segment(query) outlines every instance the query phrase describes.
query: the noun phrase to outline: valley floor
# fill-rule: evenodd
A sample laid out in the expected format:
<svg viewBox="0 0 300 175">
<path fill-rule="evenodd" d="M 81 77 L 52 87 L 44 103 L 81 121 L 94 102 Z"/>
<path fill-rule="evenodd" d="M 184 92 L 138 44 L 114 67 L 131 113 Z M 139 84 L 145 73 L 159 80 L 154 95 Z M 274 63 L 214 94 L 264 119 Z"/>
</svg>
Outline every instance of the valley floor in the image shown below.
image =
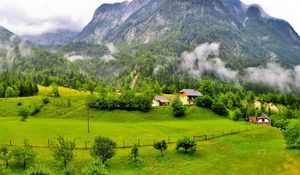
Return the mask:
<svg viewBox="0 0 300 175">
<path fill-rule="evenodd" d="M 140 147 L 139 151 L 138 164 L 129 161 L 130 148 L 118 148 L 116 156 L 107 162 L 108 166 L 107 174 L 135 175 L 140 174 L 176 174 L 180 175 L 203 174 L 221 175 L 232 174 L 249 174 L 257 175 L 272 174 L 295 175 L 300 174 L 300 151 L 286 149 L 285 142 L 281 133 L 278 129 L 270 127 L 264 127 L 257 129 L 257 126 L 241 122 L 236 122 L 217 115 L 206 109 L 195 107 L 187 107 L 187 115 L 183 118 L 173 118 L 170 107 L 156 108 L 147 113 L 132 111 L 123 111 L 119 110 L 109 111 L 87 110 L 84 104 L 85 95 L 74 91 L 65 96 L 58 98 L 50 98 L 50 103 L 43 106 L 38 114 L 32 116 L 25 122 L 20 121 L 17 112 L 21 106 L 30 106 L 42 104 L 42 96 L 23 98 L 0 99 L 0 145 L 6 145 L 11 143 L 15 145 L 22 145 L 23 139 L 28 138 L 38 155 L 37 161 L 50 168 L 54 174 L 61 174 L 52 156 L 51 150 L 42 147 L 48 145 L 48 139 L 54 139 L 59 135 L 69 139 L 76 139 L 77 147 L 84 148 L 85 146 L 90 147 L 94 137 L 98 135 L 109 137 L 116 141 L 119 147 L 130 146 L 138 142 L 142 145 L 151 145 L 156 141 L 164 139 L 171 142 L 175 142 L 184 136 L 217 135 L 234 131 L 256 129 L 249 131 L 204 141 L 197 142 L 197 152 L 191 155 L 175 152 L 175 144 L 170 144 L 163 158 L 152 146 Z M 86 161 L 91 160 L 89 150 L 77 149 L 74 165 L 78 174 Z M 87 134 L 87 119 L 90 115 L 91 135 Z M 12 167 L 14 174 L 24 174 L 20 169 Z M 70 106 L 65 105 L 68 100 L 72 101 Z M 21 105 L 16 104 L 21 101 Z"/>
</svg>

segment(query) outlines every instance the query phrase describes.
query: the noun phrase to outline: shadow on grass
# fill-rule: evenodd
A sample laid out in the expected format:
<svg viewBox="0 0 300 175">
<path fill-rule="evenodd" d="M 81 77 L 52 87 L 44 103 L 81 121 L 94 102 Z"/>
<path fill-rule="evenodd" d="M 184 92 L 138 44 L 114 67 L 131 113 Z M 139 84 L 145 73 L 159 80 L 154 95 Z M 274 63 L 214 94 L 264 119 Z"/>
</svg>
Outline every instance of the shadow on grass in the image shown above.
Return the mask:
<svg viewBox="0 0 300 175">
<path fill-rule="evenodd" d="M 200 154 L 197 152 L 186 152 L 183 150 L 178 150 L 176 151 L 176 155 L 177 155 L 185 159 L 186 160 L 193 160 L 199 158 L 200 158 Z"/>
<path fill-rule="evenodd" d="M 145 163 L 141 160 L 139 159 L 135 160 L 133 159 L 129 159 L 128 162 L 129 167 L 133 169 L 141 169 L 145 167 Z"/>
</svg>

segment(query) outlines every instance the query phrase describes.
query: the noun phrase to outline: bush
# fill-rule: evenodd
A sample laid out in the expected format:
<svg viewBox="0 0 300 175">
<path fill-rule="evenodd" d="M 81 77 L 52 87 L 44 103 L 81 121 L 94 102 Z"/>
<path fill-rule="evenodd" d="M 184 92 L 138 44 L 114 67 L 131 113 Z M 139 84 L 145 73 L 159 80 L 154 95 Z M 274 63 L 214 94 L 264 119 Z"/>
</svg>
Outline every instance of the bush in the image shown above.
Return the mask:
<svg viewBox="0 0 300 175">
<path fill-rule="evenodd" d="M 176 151 L 177 150 L 183 149 L 185 153 L 189 153 L 189 152 L 191 153 L 196 151 L 196 146 L 197 146 L 195 141 L 190 139 L 191 138 L 185 137 L 182 139 L 178 140 L 176 147 Z"/>
<path fill-rule="evenodd" d="M 17 105 L 17 106 L 21 106 L 22 104 L 22 102 L 18 102 Z"/>
<path fill-rule="evenodd" d="M 3 161 L 3 162 L 7 168 L 9 165 L 9 161 L 11 158 L 11 154 L 8 147 L 4 146 L 0 148 L 0 160 Z"/>
<path fill-rule="evenodd" d="M 241 120 L 239 119 L 243 118 L 243 115 L 240 109 L 238 107 L 234 112 L 233 120 L 236 121 Z"/>
<path fill-rule="evenodd" d="M 82 175 L 104 175 L 106 174 L 106 170 L 104 165 L 102 164 L 98 164 L 100 163 L 96 160 L 94 161 L 93 161 L 89 163 L 87 163 L 84 167 L 81 172 Z"/>
<path fill-rule="evenodd" d="M 46 168 L 40 165 L 35 165 L 35 166 L 28 169 L 25 173 L 25 175 L 49 175 L 51 174 L 49 170 Z"/>
<path fill-rule="evenodd" d="M 213 102 L 212 109 L 216 114 L 224 116 L 228 116 L 229 114 L 229 113 L 226 107 L 223 103 L 218 100 L 216 100 Z"/>
<path fill-rule="evenodd" d="M 106 161 L 114 156 L 116 153 L 115 148 L 116 150 L 117 145 L 114 141 L 106 137 L 101 137 L 99 136 L 95 138 L 94 144 L 91 150 L 91 156 L 93 156 L 95 158 L 100 160 L 102 164 L 105 164 Z"/>
<path fill-rule="evenodd" d="M 290 148 L 298 148 L 299 150 L 300 146 L 300 121 L 296 120 L 292 120 L 294 121 L 291 121 L 287 127 L 287 129 L 283 132 L 286 142 L 287 146 Z"/>
<path fill-rule="evenodd" d="M 52 96 L 55 97 L 60 97 L 60 95 L 58 87 L 56 84 L 53 84 L 52 87 Z"/>
<path fill-rule="evenodd" d="M 70 166 L 67 167 L 63 169 L 63 174 L 66 175 L 75 175 L 75 171 L 74 167 Z"/>
<path fill-rule="evenodd" d="M 31 114 L 31 116 L 33 116 L 38 113 L 40 112 L 41 108 L 41 106 L 37 106 L 34 102 L 32 106 L 33 106 L 33 108 Z"/>
<path fill-rule="evenodd" d="M 9 175 L 10 173 L 10 169 L 8 167 L 1 165 L 0 166 L 0 175 Z"/>
<path fill-rule="evenodd" d="M 176 98 L 172 103 L 173 113 L 175 117 L 181 117 L 185 115 L 185 109 L 182 102 L 181 102 L 179 98 Z"/>
<path fill-rule="evenodd" d="M 153 147 L 158 150 L 160 151 L 161 155 L 162 157 L 163 155 L 163 153 L 166 149 L 167 151 L 168 146 L 166 142 L 165 141 L 164 139 L 163 141 L 154 143 Z"/>
<path fill-rule="evenodd" d="M 29 144 L 28 140 L 24 140 L 24 146 L 22 147 L 13 149 L 12 154 L 14 158 L 14 159 L 23 169 L 27 169 L 26 168 L 28 164 L 29 163 L 34 161 L 36 156 L 35 152 L 34 152 Z"/>
<path fill-rule="evenodd" d="M 20 94 L 11 87 L 7 87 L 6 91 L 5 92 L 5 97 L 16 97 Z"/>
<path fill-rule="evenodd" d="M 50 102 L 49 98 L 45 97 L 42 99 L 44 105 L 48 104 Z"/>
<path fill-rule="evenodd" d="M 30 110 L 26 107 L 21 107 L 18 113 L 19 116 L 21 116 L 21 121 L 26 121 L 28 117 L 29 113 L 30 115 Z"/>
<path fill-rule="evenodd" d="M 195 100 L 197 106 L 208 108 L 212 108 L 211 107 L 213 103 L 213 100 L 210 96 L 206 95 L 196 98 L 196 102 Z"/>
</svg>

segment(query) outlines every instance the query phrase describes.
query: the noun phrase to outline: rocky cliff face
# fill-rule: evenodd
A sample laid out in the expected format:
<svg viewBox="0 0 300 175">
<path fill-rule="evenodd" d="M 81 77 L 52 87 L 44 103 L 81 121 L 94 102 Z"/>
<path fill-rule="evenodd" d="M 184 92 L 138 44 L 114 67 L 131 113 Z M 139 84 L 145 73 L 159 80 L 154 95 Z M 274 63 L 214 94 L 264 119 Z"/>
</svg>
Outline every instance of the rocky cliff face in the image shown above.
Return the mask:
<svg viewBox="0 0 300 175">
<path fill-rule="evenodd" d="M 251 58 L 260 59 L 259 63 L 268 61 L 268 55 L 273 54 L 277 55 L 282 62 L 287 63 L 287 65 L 300 64 L 300 38 L 289 23 L 283 20 L 274 18 L 265 13 L 262 8 L 256 5 L 247 6 L 239 0 L 148 0 L 144 1 L 140 0 L 134 0 L 131 2 L 127 2 L 112 4 L 104 4 L 97 9 L 93 18 L 90 22 L 76 38 L 74 41 L 82 40 L 90 42 L 104 43 L 143 44 L 150 44 L 154 42 L 158 42 L 165 47 L 169 47 L 175 51 L 181 52 L 182 45 L 193 46 L 206 42 L 216 42 L 220 43 L 220 54 L 225 60 L 232 61 L 239 61 L 247 58 L 250 65 L 255 64 L 256 60 Z"/>
</svg>

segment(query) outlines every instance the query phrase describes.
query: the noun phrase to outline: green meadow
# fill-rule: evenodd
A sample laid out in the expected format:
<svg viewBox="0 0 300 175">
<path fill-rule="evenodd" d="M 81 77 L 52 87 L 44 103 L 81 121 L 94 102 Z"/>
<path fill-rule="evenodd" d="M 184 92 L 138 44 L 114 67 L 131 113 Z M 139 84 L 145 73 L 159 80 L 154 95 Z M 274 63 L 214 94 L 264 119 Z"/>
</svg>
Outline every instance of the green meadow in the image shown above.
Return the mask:
<svg viewBox="0 0 300 175">
<path fill-rule="evenodd" d="M 267 127 L 257 128 L 257 126 L 242 122 L 235 122 L 231 120 L 217 115 L 207 109 L 196 107 L 187 107 L 185 117 L 179 118 L 173 117 L 171 107 L 154 108 L 149 112 L 128 111 L 118 110 L 110 111 L 88 110 L 84 104 L 87 93 L 61 88 L 62 97 L 49 99 L 51 103 L 43 105 L 40 112 L 31 117 L 25 122 L 21 122 L 18 113 L 19 109 L 24 106 L 31 107 L 35 105 L 42 105 L 42 98 L 49 92 L 49 88 L 40 87 L 40 94 L 33 97 L 0 99 L 0 145 L 7 145 L 11 143 L 16 146 L 21 146 L 25 138 L 29 139 L 38 155 L 36 161 L 48 167 L 55 174 L 63 173 L 58 169 L 49 149 L 41 146 L 47 146 L 48 139 L 53 140 L 59 135 L 69 139 L 76 139 L 77 148 L 90 147 L 94 137 L 99 135 L 109 137 L 116 141 L 119 147 L 132 145 L 138 142 L 142 145 L 151 145 L 156 141 L 164 139 L 171 142 L 175 142 L 184 136 L 190 137 L 204 135 L 214 136 L 234 131 L 256 129 L 251 131 L 220 137 L 210 140 L 197 142 L 197 153 L 187 155 L 175 151 L 175 144 L 170 144 L 163 158 L 152 146 L 140 147 L 140 152 L 138 165 L 129 161 L 130 148 L 118 148 L 116 156 L 108 161 L 107 174 L 122 174 L 126 175 L 145 174 L 217 174 L 284 174 L 289 175 L 300 174 L 300 152 L 287 149 L 281 131 L 275 128 Z M 78 175 L 85 162 L 91 159 L 88 149 L 77 149 L 74 166 Z M 23 174 L 22 170 L 12 167 L 12 174 Z M 88 116 L 90 120 L 90 136 L 88 132 Z"/>
</svg>

